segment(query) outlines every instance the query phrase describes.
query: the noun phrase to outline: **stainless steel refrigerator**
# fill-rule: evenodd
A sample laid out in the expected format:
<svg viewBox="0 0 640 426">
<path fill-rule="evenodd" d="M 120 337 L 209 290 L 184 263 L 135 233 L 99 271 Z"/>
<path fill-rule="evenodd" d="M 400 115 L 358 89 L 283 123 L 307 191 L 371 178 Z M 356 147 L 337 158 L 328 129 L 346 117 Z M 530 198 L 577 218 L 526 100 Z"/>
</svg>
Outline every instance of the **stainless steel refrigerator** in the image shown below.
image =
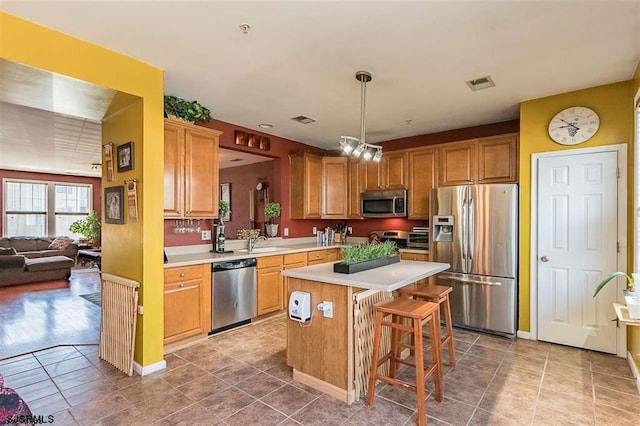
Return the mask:
<svg viewBox="0 0 640 426">
<path fill-rule="evenodd" d="M 452 268 L 436 277 L 437 284 L 453 286 L 450 296 L 452 319 L 454 325 L 512 336 L 516 333 L 517 321 L 517 295 L 518 190 L 516 184 L 488 184 L 433 188 L 431 198 L 431 229 L 430 260 L 437 262 L 447 262 Z"/>
</svg>

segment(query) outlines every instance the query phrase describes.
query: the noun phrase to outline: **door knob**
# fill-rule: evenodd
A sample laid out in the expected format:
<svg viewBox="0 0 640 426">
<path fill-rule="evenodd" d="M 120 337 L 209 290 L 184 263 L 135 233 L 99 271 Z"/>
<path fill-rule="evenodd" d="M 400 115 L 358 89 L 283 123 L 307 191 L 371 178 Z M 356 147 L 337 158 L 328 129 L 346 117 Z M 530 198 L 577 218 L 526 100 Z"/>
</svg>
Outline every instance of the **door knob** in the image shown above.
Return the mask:
<svg viewBox="0 0 640 426">
<path fill-rule="evenodd" d="M 548 262 L 549 260 L 547 256 L 543 256 L 539 259 L 543 262 Z"/>
</svg>

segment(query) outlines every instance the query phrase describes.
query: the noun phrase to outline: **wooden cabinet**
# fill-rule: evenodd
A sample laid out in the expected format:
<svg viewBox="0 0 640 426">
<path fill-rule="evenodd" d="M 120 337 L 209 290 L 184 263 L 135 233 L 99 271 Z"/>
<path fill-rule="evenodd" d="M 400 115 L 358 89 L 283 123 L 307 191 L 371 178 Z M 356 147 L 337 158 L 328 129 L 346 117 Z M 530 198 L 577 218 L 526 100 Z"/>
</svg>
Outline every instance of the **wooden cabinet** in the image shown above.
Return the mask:
<svg viewBox="0 0 640 426">
<path fill-rule="evenodd" d="M 320 250 L 315 250 L 307 252 L 307 255 L 308 265 L 314 265 L 328 262 L 327 257 L 327 249 L 322 249 Z"/>
<path fill-rule="evenodd" d="M 485 138 L 478 141 L 478 183 L 517 182 L 517 157 L 518 135 L 508 135 L 499 137 Z"/>
<path fill-rule="evenodd" d="M 283 266 L 283 255 L 275 256 L 261 257 L 257 259 L 257 314 L 261 315 L 280 310 L 283 308 L 283 278 L 280 273 Z"/>
<path fill-rule="evenodd" d="M 344 219 L 348 217 L 348 202 L 349 198 L 348 189 L 348 182 L 349 178 L 348 167 L 348 157 L 323 157 L 321 161 L 322 163 L 322 218 L 327 219 Z"/>
<path fill-rule="evenodd" d="M 321 206 L 322 196 L 322 157 L 308 153 L 290 154 L 290 219 L 317 219 L 321 218 L 322 212 Z"/>
<path fill-rule="evenodd" d="M 513 134 L 502 136 L 478 139 L 444 145 L 439 148 L 440 179 L 439 185 L 444 186 L 483 183 L 502 183 L 517 182 L 517 153 L 518 135 Z"/>
<path fill-rule="evenodd" d="M 447 144 L 439 148 L 440 170 L 439 186 L 443 186 L 462 185 L 475 183 L 476 175 L 476 140 Z"/>
<path fill-rule="evenodd" d="M 407 193 L 408 201 L 408 219 L 430 219 L 430 205 L 431 189 L 437 187 L 437 178 L 438 150 L 434 148 L 413 150 L 408 153 L 408 189 Z"/>
<path fill-rule="evenodd" d="M 164 141 L 165 154 L 164 159 L 164 217 L 214 218 L 218 216 L 218 174 L 218 155 L 219 137 L 222 132 L 195 125 L 172 122 L 165 120 Z"/>
<path fill-rule="evenodd" d="M 337 248 L 332 248 L 334 249 L 328 249 L 327 252 L 327 262 L 332 262 L 337 261 L 342 259 L 341 253 L 341 249 Z"/>
<path fill-rule="evenodd" d="M 403 151 L 396 152 L 384 153 L 382 159 L 378 164 L 371 161 L 366 161 L 365 186 L 365 190 L 392 189 L 407 189 L 407 152 Z"/>
<path fill-rule="evenodd" d="M 356 159 L 349 159 L 348 166 L 348 207 L 347 218 L 362 218 L 361 207 L 361 194 L 365 189 L 365 184 L 366 164 Z"/>
<path fill-rule="evenodd" d="M 210 264 L 205 264 L 185 267 L 167 268 L 164 273 L 164 344 L 172 343 L 195 335 L 208 333 L 211 328 L 211 271 Z"/>
</svg>

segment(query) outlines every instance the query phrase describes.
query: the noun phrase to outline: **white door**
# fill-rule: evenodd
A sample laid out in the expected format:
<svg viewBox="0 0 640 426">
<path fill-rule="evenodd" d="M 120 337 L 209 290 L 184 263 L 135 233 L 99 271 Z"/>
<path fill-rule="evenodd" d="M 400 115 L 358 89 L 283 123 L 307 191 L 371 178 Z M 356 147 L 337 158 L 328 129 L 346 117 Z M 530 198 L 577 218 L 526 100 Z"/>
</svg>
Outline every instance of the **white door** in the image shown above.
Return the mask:
<svg viewBox="0 0 640 426">
<path fill-rule="evenodd" d="M 592 297 L 596 286 L 604 277 L 617 270 L 617 151 L 556 156 L 541 158 L 538 164 L 538 284 L 538 339 L 571 346 L 611 353 L 616 353 L 616 323 L 610 320 L 616 316 L 611 305 L 616 299 L 616 289 L 614 285 L 607 286 L 596 298 Z"/>
</svg>

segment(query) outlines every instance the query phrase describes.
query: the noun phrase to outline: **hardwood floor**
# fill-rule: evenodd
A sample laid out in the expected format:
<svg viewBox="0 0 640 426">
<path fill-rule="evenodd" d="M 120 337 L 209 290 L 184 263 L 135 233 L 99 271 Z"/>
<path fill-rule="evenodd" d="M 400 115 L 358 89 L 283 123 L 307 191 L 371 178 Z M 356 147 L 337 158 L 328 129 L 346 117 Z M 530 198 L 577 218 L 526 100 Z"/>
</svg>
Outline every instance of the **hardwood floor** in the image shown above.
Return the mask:
<svg viewBox="0 0 640 426">
<path fill-rule="evenodd" d="M 60 345 L 98 344 L 100 320 L 100 307 L 79 296 L 100 291 L 100 280 L 99 273 L 73 269 L 70 281 L 60 280 L 4 287 L 0 287 L 0 360 L 22 354 Z"/>
</svg>

